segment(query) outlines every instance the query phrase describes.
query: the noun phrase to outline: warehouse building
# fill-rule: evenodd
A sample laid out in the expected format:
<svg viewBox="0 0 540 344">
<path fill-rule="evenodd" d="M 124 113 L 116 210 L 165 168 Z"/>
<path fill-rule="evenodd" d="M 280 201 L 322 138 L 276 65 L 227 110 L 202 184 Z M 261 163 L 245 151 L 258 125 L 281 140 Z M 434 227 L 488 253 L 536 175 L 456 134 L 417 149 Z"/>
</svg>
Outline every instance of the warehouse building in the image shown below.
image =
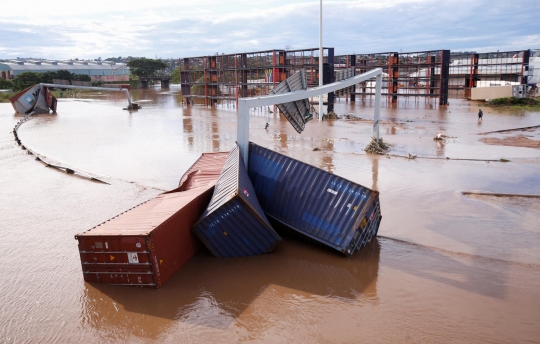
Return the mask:
<svg viewBox="0 0 540 344">
<path fill-rule="evenodd" d="M 66 70 L 72 73 L 89 75 L 92 81 L 103 81 L 107 82 L 120 81 L 129 81 L 130 71 L 126 64 L 107 61 L 56 61 L 34 60 L 11 60 L 8 62 L 0 62 L 0 77 L 6 79 L 11 79 L 24 72 L 35 72 L 40 73 L 49 72 L 53 72 L 61 70 Z"/>
</svg>

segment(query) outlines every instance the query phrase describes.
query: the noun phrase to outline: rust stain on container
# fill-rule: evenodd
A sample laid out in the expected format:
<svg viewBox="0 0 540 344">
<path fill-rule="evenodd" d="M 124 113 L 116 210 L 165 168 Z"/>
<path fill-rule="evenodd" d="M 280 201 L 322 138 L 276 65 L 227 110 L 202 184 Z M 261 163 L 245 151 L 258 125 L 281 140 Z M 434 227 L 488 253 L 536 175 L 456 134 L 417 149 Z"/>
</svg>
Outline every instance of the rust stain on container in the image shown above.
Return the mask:
<svg viewBox="0 0 540 344">
<path fill-rule="evenodd" d="M 214 187 L 206 186 L 179 192 L 162 194 L 127 211 L 87 231 L 75 236 L 79 243 L 79 250 L 84 278 L 85 281 L 120 285 L 132 285 L 158 288 L 195 254 L 201 246 L 199 241 L 190 230 L 191 225 L 200 217 L 211 199 Z"/>
</svg>

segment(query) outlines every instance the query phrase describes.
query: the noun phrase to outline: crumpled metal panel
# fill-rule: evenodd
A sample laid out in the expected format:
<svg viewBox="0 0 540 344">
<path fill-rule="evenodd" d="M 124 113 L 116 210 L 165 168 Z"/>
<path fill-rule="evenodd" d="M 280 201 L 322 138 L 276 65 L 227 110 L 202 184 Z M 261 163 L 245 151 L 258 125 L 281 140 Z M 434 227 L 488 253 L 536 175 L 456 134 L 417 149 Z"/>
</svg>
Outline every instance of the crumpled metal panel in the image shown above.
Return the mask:
<svg viewBox="0 0 540 344">
<path fill-rule="evenodd" d="M 379 199 L 379 193 L 356 183 L 260 146 L 250 143 L 248 172 L 260 203 L 265 213 L 268 217 L 280 222 L 289 228 L 320 242 L 347 255 L 351 254 L 368 243 L 377 233 L 381 219 Z"/>
<path fill-rule="evenodd" d="M 301 133 L 305 128 L 306 123 L 313 118 L 310 112 L 309 99 L 303 99 L 298 101 L 279 104 L 276 105 L 298 133 Z M 285 80 L 276 86 L 269 94 L 280 94 L 302 90 L 307 90 L 307 85 L 305 71 L 302 69 Z"/>
<path fill-rule="evenodd" d="M 191 167 L 184 173 L 179 182 L 178 188 L 169 191 L 166 193 L 172 193 L 180 191 L 184 191 L 203 186 L 211 186 L 215 184 L 219 178 L 222 169 L 229 155 L 229 152 L 217 152 L 213 153 L 203 153 Z"/>
<path fill-rule="evenodd" d="M 281 240 L 279 236 L 273 229 L 266 217 L 257 199 L 252 185 L 244 165 L 238 146 L 234 146 L 224 166 L 220 177 L 216 183 L 212 199 L 197 223 L 193 226 L 193 230 L 215 257 L 235 257 L 256 255 L 271 252 Z"/>
<path fill-rule="evenodd" d="M 36 113 L 45 113 L 47 114 L 51 111 L 56 112 L 57 104 L 57 99 L 50 92 L 48 88 L 39 84 L 36 84 L 19 92 L 10 98 L 13 107 L 17 113 L 23 114 L 27 114 L 33 111 Z"/>
</svg>

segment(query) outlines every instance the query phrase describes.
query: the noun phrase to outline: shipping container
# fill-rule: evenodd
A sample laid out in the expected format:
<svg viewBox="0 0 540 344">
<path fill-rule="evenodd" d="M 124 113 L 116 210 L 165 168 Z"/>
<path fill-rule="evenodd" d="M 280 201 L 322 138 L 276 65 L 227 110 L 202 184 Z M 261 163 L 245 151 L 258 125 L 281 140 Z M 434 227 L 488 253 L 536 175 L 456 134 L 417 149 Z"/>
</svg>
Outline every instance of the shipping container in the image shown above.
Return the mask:
<svg viewBox="0 0 540 344">
<path fill-rule="evenodd" d="M 248 173 L 261 206 L 268 217 L 297 232 L 345 254 L 350 255 L 368 243 L 377 234 L 381 219 L 381 215 L 378 192 L 318 168 L 291 158 L 250 142 Z"/>
<path fill-rule="evenodd" d="M 217 152 L 213 153 L 203 153 L 191 167 L 184 173 L 179 182 L 178 188 L 177 188 L 168 192 L 174 192 L 190 190 L 192 188 L 210 185 L 214 185 L 218 179 L 221 173 L 221 171 L 229 155 L 229 152 Z"/>
<path fill-rule="evenodd" d="M 214 189 L 214 193 L 209 205 L 193 228 L 195 233 L 212 253 L 215 257 L 232 257 L 249 256 L 271 252 L 279 243 L 281 239 L 273 229 L 260 206 L 244 165 L 238 146 L 235 146 L 229 155 Z"/>
<path fill-rule="evenodd" d="M 181 192 L 162 194 L 127 211 L 75 237 L 78 241 L 84 281 L 121 285 L 132 285 L 158 288 L 198 251 L 201 246 L 200 241 L 192 234 L 191 227 L 204 211 L 212 196 L 214 186 L 205 186 Z"/>
</svg>

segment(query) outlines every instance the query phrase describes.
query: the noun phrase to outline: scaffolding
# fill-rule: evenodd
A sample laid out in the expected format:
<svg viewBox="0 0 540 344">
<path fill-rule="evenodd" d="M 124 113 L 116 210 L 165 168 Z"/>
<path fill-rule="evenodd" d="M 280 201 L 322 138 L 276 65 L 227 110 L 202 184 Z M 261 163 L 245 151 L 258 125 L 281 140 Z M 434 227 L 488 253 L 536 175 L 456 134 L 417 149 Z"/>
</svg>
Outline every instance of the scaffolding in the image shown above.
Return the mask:
<svg viewBox="0 0 540 344">
<path fill-rule="evenodd" d="M 318 48 L 296 50 L 270 50 L 244 53 L 226 54 L 186 58 L 180 59 L 179 63 L 180 67 L 181 90 L 182 96 L 192 103 L 199 102 L 207 106 L 212 106 L 221 102 L 234 102 L 237 106 L 239 98 L 265 96 L 278 84 L 293 74 L 303 69 L 307 72 L 308 87 L 318 86 L 319 71 L 318 70 L 319 52 Z M 323 57 L 329 77 L 326 83 L 333 82 L 333 48 L 323 48 Z"/>
<path fill-rule="evenodd" d="M 336 81 L 336 74 L 341 70 L 354 68 L 353 76 L 378 68 L 382 68 L 382 93 L 390 103 L 396 103 L 398 98 L 434 100 L 440 105 L 447 105 L 449 96 L 468 98 L 472 87 L 481 87 L 499 84 L 525 84 L 530 73 L 529 64 L 530 50 L 482 53 L 452 53 L 448 50 L 435 50 L 415 52 L 390 52 L 334 56 L 334 48 L 327 47 L 323 49 L 323 85 Z M 239 98 L 266 96 L 278 84 L 295 73 L 303 69 L 306 74 L 308 87 L 319 87 L 319 48 L 311 48 L 297 50 L 273 50 L 184 58 L 179 60 L 182 96 L 189 102 L 213 106 L 219 103 L 234 103 L 237 107 Z M 375 82 L 365 81 L 353 87 L 339 92 L 341 96 L 348 96 L 353 102 L 356 97 L 371 98 L 375 93 Z M 328 93 L 327 98 L 328 112 L 333 111 L 334 93 Z"/>
<path fill-rule="evenodd" d="M 448 101 L 448 71 L 450 50 L 436 50 L 434 51 L 408 52 L 404 53 L 390 52 L 367 54 L 361 54 L 337 56 L 336 70 L 352 67 L 356 67 L 356 75 L 380 67 L 383 71 L 383 95 L 386 95 L 391 102 L 397 102 L 398 96 L 415 97 L 426 97 L 439 99 L 439 105 L 446 105 Z M 351 100 L 355 100 L 355 95 L 366 96 L 374 95 L 374 82 L 368 81 L 358 85 L 354 93 L 349 95 Z"/>
<path fill-rule="evenodd" d="M 512 85 L 527 84 L 527 78 L 530 55 L 530 50 L 522 50 L 520 51 L 490 52 L 486 53 L 452 53 L 451 55 L 449 88 L 453 96 L 457 97 L 470 98 L 471 88 L 478 87 L 482 87 Z"/>
</svg>

